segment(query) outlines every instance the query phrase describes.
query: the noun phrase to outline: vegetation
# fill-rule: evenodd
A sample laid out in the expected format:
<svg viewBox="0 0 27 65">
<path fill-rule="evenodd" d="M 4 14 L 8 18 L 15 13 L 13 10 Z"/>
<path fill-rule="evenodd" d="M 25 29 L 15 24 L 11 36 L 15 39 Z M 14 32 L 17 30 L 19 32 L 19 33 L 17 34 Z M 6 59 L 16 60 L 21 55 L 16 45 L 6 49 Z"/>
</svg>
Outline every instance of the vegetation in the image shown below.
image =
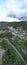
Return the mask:
<svg viewBox="0 0 27 65">
<path fill-rule="evenodd" d="M 0 44 L 1 48 L 5 50 L 5 54 L 4 52 L 2 59 L 2 64 L 0 65 L 25 65 L 25 64 L 21 59 L 19 56 L 19 54 L 18 56 L 16 52 L 12 47 L 12 46 L 8 44 L 8 42 L 4 39 L 8 39 L 9 43 L 10 43 L 15 46 L 15 47 L 20 53 L 24 59 L 27 64 L 27 22 L 17 22 L 19 23 L 15 22 L 11 23 L 5 22 L 7 23 L 3 22 L 0 22 Z M 9 28 L 8 29 L 8 27 L 9 27 Z"/>
</svg>

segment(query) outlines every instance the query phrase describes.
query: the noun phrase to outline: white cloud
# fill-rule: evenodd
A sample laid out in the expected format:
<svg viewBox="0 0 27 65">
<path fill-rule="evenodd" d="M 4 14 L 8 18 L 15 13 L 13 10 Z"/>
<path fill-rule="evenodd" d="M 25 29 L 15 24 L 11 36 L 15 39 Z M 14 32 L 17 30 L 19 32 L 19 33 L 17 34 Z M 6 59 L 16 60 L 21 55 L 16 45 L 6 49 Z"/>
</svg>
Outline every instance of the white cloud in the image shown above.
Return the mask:
<svg viewBox="0 0 27 65">
<path fill-rule="evenodd" d="M 16 21 L 18 22 L 21 21 L 15 18 L 12 18 L 8 17 L 10 18 L 6 17 L 0 17 L 0 21 L 11 22 L 13 22 Z"/>
<path fill-rule="evenodd" d="M 27 15 L 27 0 L 24 0 L 22 6 L 21 12 L 20 13 L 20 17 L 24 17 L 22 16 L 26 17 Z"/>
<path fill-rule="evenodd" d="M 16 12 L 20 12 L 16 10 L 19 10 L 17 8 L 19 4 L 18 2 L 17 4 L 17 0 L 5 0 L 5 8 L 1 6 L 0 6 L 2 9 L 2 13 L 1 11 L 2 14 L 0 16 L 0 22 L 2 20 L 6 21 L 4 20 L 8 21 L 6 20 L 11 21 L 17 21 L 15 20 L 19 21 L 15 18 L 14 20 L 14 18 L 10 18 L 6 17 L 11 11 Z"/>
<path fill-rule="evenodd" d="M 20 3 L 19 0 L 6 0 L 6 4 L 7 14 L 11 13 L 9 12 L 11 11 L 15 12 L 20 16 L 23 12 L 23 15 L 25 11 L 27 6 L 25 5 L 27 5 L 27 1 L 25 0 L 23 0 L 23 3 Z"/>
<path fill-rule="evenodd" d="M 27 8 L 27 0 L 24 0 L 24 7 Z"/>
<path fill-rule="evenodd" d="M 19 17 L 26 16 L 27 16 L 27 0 L 23 0 L 22 4 L 20 1 L 21 0 L 5 0 L 5 6 L 3 10 L 2 8 L 2 15 L 0 15 L 0 18 L 3 20 L 9 20 L 7 21 L 11 20 L 9 19 L 16 20 L 18 19 L 11 18 L 7 17 L 9 18 L 5 17 L 11 12 L 13 12 L 18 15 L 15 15 Z M 3 7 L 1 6 L 0 6 L 1 8 Z"/>
<path fill-rule="evenodd" d="M 27 0 L 24 0 L 23 2 L 22 9 L 27 9 Z"/>
<path fill-rule="evenodd" d="M 17 10 L 19 10 L 22 4 L 18 2 L 20 1 L 17 0 L 6 0 L 6 7 L 7 11 L 13 11 L 17 12 Z"/>
</svg>

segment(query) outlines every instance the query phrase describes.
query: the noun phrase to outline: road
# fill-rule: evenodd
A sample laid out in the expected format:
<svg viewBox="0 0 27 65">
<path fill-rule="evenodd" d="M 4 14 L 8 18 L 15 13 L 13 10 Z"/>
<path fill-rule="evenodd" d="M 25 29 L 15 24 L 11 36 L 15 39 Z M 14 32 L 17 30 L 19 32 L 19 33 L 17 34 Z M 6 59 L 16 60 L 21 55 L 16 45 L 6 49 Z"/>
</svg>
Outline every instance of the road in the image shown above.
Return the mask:
<svg viewBox="0 0 27 65">
<path fill-rule="evenodd" d="M 12 43 L 10 43 L 8 39 L 4 38 L 4 39 L 8 44 L 9 45 L 12 47 L 13 47 L 13 48 L 16 52 L 18 56 L 19 54 L 20 59 L 26 64 L 24 65 L 27 65 L 26 61 L 24 59 L 20 53 Z"/>
<path fill-rule="evenodd" d="M 4 39 L 8 44 L 9 45 L 12 47 L 13 47 L 13 48 L 16 52 L 18 56 L 19 54 L 20 59 L 26 64 L 24 65 L 27 65 L 26 61 L 24 59 L 20 53 L 15 46 L 11 43 L 10 43 L 8 39 L 4 38 L 1 39 L 3 40 Z M 0 31 L 0 34 L 6 33 L 6 29 L 5 31 Z M 9 30 L 9 27 L 8 28 Z M 15 31 L 15 30 L 14 29 L 14 31 Z M 12 32 L 12 31 L 11 30 L 11 32 Z"/>
</svg>

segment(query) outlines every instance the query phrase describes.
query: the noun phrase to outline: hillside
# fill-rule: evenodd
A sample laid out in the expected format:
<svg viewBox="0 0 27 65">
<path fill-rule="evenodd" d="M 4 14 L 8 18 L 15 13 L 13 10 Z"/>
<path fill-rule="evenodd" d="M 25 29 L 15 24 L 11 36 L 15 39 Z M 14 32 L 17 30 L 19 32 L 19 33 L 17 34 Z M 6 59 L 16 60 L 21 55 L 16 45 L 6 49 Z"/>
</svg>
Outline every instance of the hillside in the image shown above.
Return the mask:
<svg viewBox="0 0 27 65">
<path fill-rule="evenodd" d="M 23 22 L 9 22 L 11 23 L 7 22 L 0 22 L 0 65 L 27 65 L 27 21 L 25 22 L 21 21 Z"/>
</svg>

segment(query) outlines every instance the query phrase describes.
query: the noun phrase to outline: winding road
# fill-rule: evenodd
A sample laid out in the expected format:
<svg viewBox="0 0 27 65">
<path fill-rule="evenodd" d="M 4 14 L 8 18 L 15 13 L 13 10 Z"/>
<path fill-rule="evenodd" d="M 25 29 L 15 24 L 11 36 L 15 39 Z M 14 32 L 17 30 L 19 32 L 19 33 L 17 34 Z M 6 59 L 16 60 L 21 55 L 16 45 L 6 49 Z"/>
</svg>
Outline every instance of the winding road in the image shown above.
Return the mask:
<svg viewBox="0 0 27 65">
<path fill-rule="evenodd" d="M 26 61 L 24 59 L 20 53 L 15 46 L 11 43 L 9 41 L 7 38 L 2 38 L 2 42 L 4 39 L 8 44 L 9 45 L 12 47 L 13 47 L 13 48 L 22 61 L 26 64 L 24 65 L 27 65 Z M 6 33 L 6 29 L 5 31 L 0 31 L 0 34 Z M 17 33 L 17 31 L 13 30 L 14 31 L 15 31 L 14 33 L 13 31 L 13 33 L 17 34 L 15 33 L 16 31 Z M 8 28 L 9 30 L 9 27 Z M 12 29 L 11 31 L 12 32 Z"/>
<path fill-rule="evenodd" d="M 12 47 L 13 47 L 13 48 L 22 61 L 26 64 L 24 65 L 27 65 L 26 61 L 24 59 L 20 53 L 15 46 L 11 43 L 10 43 L 8 39 L 4 38 L 3 37 L 2 41 L 5 40 L 8 44 L 9 45 Z"/>
</svg>

